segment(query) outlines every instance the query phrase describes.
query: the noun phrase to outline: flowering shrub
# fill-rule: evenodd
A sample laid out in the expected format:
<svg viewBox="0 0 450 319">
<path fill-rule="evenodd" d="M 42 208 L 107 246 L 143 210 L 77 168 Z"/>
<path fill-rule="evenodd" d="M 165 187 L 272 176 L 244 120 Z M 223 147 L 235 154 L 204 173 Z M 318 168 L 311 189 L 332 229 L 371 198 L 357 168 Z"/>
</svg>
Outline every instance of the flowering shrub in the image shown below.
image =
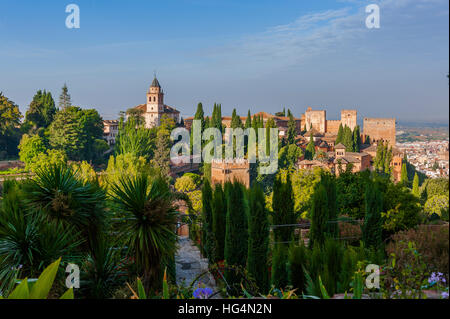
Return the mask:
<svg viewBox="0 0 450 319">
<path fill-rule="evenodd" d="M 193 293 L 193 297 L 196 299 L 207 299 L 213 294 L 213 290 L 211 288 L 207 288 L 208 287 L 204 288 L 197 288 Z"/>
<path fill-rule="evenodd" d="M 449 271 L 449 226 L 438 226 L 422 225 L 415 229 L 411 229 L 407 231 L 403 231 L 396 234 L 391 237 L 392 241 L 387 245 L 386 250 L 387 255 L 391 255 L 394 252 L 398 259 L 408 242 L 413 242 L 418 252 L 419 252 L 427 267 L 427 271 L 432 272 L 443 272 L 448 279 Z"/>
<path fill-rule="evenodd" d="M 426 296 L 422 289 L 426 287 L 428 276 L 427 267 L 421 255 L 417 250 L 414 243 L 410 242 L 406 243 L 402 242 L 401 249 L 397 249 L 396 253 L 391 253 L 389 261 L 387 265 L 382 272 L 382 281 L 383 285 L 382 289 L 384 297 L 390 299 L 417 299 L 426 298 Z"/>
</svg>

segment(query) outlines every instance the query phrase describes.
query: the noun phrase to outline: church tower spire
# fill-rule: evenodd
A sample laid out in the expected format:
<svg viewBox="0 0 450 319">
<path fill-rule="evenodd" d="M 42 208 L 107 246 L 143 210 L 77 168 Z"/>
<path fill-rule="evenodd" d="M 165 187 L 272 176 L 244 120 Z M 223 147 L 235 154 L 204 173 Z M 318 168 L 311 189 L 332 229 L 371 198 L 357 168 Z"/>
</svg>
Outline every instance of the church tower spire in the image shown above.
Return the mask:
<svg viewBox="0 0 450 319">
<path fill-rule="evenodd" d="M 159 126 L 161 117 L 164 112 L 164 93 L 158 80 L 155 75 L 152 83 L 147 93 L 147 113 L 146 115 L 148 118 L 146 122 L 148 127 Z"/>
</svg>

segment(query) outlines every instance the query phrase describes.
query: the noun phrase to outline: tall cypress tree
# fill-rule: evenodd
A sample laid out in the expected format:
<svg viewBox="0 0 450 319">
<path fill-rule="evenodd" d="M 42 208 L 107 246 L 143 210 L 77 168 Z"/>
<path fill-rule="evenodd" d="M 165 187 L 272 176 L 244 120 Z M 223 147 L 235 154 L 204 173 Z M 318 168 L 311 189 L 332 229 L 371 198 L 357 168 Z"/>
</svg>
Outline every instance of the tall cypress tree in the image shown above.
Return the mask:
<svg viewBox="0 0 450 319">
<path fill-rule="evenodd" d="M 274 227 L 274 236 L 275 244 L 273 252 L 272 267 L 272 285 L 278 288 L 285 288 L 288 282 L 288 270 L 287 266 L 288 262 L 288 251 L 289 243 L 293 237 L 293 227 Z M 272 205 L 273 209 L 273 221 L 274 225 L 285 225 L 294 224 L 296 221 L 296 216 L 294 210 L 294 201 L 291 181 L 288 174 L 286 183 L 283 183 L 279 177 L 275 179 L 273 187 L 273 201 Z"/>
<path fill-rule="evenodd" d="M 201 128 L 202 134 L 205 128 L 205 119 L 204 112 L 203 108 L 202 103 L 198 103 L 197 109 L 194 118 L 194 120 L 200 120 L 201 122 Z"/>
<path fill-rule="evenodd" d="M 248 245 L 248 221 L 246 205 L 244 196 L 243 185 L 238 182 L 234 182 L 232 185 L 226 186 L 227 208 L 225 246 L 225 261 L 228 267 L 225 273 L 226 279 L 231 288 L 229 293 L 234 296 L 238 293 L 241 279 L 238 273 L 233 268 L 239 268 L 243 269 L 246 265 L 247 261 Z"/>
<path fill-rule="evenodd" d="M 326 207 L 328 211 L 327 215 L 328 217 L 328 222 L 326 226 L 326 233 L 327 237 L 334 239 L 338 237 L 339 231 L 337 220 L 338 217 L 336 201 L 337 203 L 336 183 L 336 179 L 334 175 L 327 173 L 323 173 L 321 177 L 321 182 L 324 186 L 327 193 L 327 203 Z"/>
<path fill-rule="evenodd" d="M 339 127 L 339 128 L 337 136 L 335 143 L 336 145 L 343 142 L 344 129 L 342 123 L 341 123 Z"/>
<path fill-rule="evenodd" d="M 377 186 L 376 183 L 370 182 L 366 184 L 365 197 L 365 214 L 364 223 L 362 229 L 362 239 L 365 246 L 366 247 L 380 248 L 382 241 L 382 231 L 381 212 L 383 208 L 383 202 L 382 195 Z"/>
<path fill-rule="evenodd" d="M 251 115 L 250 110 L 248 110 L 248 114 L 245 122 L 245 128 L 247 129 L 252 127 Z"/>
<path fill-rule="evenodd" d="M 213 228 L 212 205 L 212 189 L 208 180 L 205 178 L 202 190 L 202 219 L 203 217 L 202 232 L 203 246 L 206 257 L 208 258 L 210 262 L 213 262 L 214 256 L 215 247 L 214 242 Z"/>
<path fill-rule="evenodd" d="M 342 144 L 344 144 L 346 147 L 346 151 L 349 152 L 353 152 L 354 149 L 353 144 L 353 134 L 351 130 L 348 126 L 345 126 L 344 128 L 344 132 Z"/>
<path fill-rule="evenodd" d="M 250 275 L 255 281 L 260 290 L 261 293 L 266 293 L 269 287 L 268 276 L 268 265 L 267 261 L 269 238 L 269 232 L 268 215 L 265 206 L 265 196 L 261 187 L 257 183 L 250 189 L 249 198 L 249 228 L 248 251 L 248 266 L 247 268 Z"/>
<path fill-rule="evenodd" d="M 358 153 L 360 152 L 361 142 L 360 131 L 360 127 L 357 125 L 354 130 L 353 133 L 353 152 L 357 152 Z"/>
<path fill-rule="evenodd" d="M 414 176 L 412 191 L 413 194 L 417 197 L 421 196 L 420 195 L 419 186 L 419 178 L 417 172 L 416 172 Z"/>
<path fill-rule="evenodd" d="M 408 184 L 409 180 L 408 181 L 407 167 L 406 163 L 404 163 L 402 164 L 401 175 L 401 183 L 405 185 L 406 186 Z"/>
<path fill-rule="evenodd" d="M 314 245 L 318 245 L 322 246 L 325 241 L 325 237 L 327 229 L 327 224 L 329 220 L 328 211 L 327 204 L 328 206 L 328 201 L 327 192 L 325 186 L 321 183 L 319 183 L 314 192 L 312 196 L 311 217 L 311 225 L 309 235 L 309 246 L 314 248 Z"/>
<path fill-rule="evenodd" d="M 310 139 L 305 151 L 305 159 L 311 160 L 314 158 L 315 154 L 315 146 L 313 133 L 311 131 L 310 138 Z"/>
<path fill-rule="evenodd" d="M 288 127 L 287 136 L 287 140 L 288 144 L 295 144 L 295 139 L 297 134 L 296 129 L 296 124 L 294 118 L 292 114 L 289 115 Z M 290 114 L 290 109 L 289 112 Z"/>
<path fill-rule="evenodd" d="M 226 225 L 227 205 L 226 198 L 221 184 L 217 184 L 214 189 L 213 196 L 213 203 L 212 207 L 213 217 L 213 234 L 215 238 L 215 248 L 214 261 L 216 262 L 224 260 L 225 237 L 226 231 Z"/>
</svg>

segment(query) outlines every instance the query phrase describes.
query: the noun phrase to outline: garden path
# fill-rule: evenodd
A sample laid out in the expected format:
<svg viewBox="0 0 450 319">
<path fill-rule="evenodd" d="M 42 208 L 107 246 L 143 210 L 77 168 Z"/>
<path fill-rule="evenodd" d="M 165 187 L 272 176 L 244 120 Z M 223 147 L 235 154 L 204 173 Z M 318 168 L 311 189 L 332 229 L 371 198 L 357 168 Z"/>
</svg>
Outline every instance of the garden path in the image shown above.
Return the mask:
<svg viewBox="0 0 450 319">
<path fill-rule="evenodd" d="M 218 291 L 214 278 L 208 271 L 208 260 L 202 257 L 199 250 L 189 238 L 180 236 L 178 241 L 179 247 L 175 258 L 176 264 L 176 280 L 178 285 L 190 286 L 193 281 L 197 279 L 193 287 L 196 288 L 200 286 L 211 288 L 214 292 L 214 293 Z M 217 295 L 212 298 L 220 298 L 220 295 Z M 203 274 L 200 278 L 196 278 L 202 274 Z"/>
</svg>

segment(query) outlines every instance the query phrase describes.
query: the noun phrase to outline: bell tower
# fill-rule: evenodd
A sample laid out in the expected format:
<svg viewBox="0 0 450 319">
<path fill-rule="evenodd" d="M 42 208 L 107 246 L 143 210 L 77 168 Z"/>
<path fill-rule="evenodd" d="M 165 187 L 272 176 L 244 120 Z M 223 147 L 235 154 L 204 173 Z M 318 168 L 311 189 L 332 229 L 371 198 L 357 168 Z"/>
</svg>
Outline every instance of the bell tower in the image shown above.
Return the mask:
<svg viewBox="0 0 450 319">
<path fill-rule="evenodd" d="M 148 119 L 146 121 L 148 127 L 159 126 L 161 117 L 164 111 L 164 93 L 159 83 L 159 82 L 155 76 L 153 81 L 147 93 L 147 115 Z"/>
</svg>

